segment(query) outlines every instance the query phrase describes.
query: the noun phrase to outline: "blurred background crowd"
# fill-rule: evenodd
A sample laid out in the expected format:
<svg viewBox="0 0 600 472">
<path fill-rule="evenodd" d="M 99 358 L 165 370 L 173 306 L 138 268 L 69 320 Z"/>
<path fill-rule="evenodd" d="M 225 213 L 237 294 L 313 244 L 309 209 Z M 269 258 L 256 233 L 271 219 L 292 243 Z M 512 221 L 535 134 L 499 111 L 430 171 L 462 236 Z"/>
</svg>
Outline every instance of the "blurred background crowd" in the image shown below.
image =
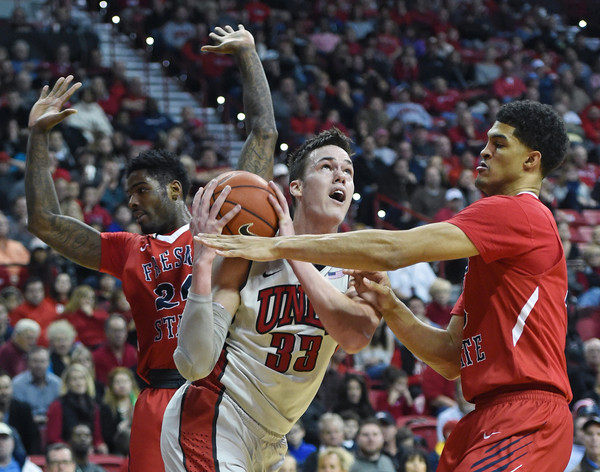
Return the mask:
<svg viewBox="0 0 600 472">
<path fill-rule="evenodd" d="M 78 112 L 51 132 L 49 145 L 55 184 L 63 212 L 105 231 L 139 231 L 128 207 L 122 177 L 125 162 L 142 149 L 154 147 L 175 151 L 186 165 L 195 189 L 237 164 L 228 141 L 244 139 L 241 83 L 232 57 L 200 52 L 215 26 L 242 24 L 252 32 L 271 88 L 279 138 L 274 180 L 287 187 L 286 152 L 320 131 L 336 126 L 353 138 L 356 194 L 344 230 L 372 227 L 405 229 L 448 218 L 482 196 L 474 185 L 477 162 L 498 108 L 510 100 L 529 99 L 552 105 L 563 116 L 572 142 L 564 165 L 545 181 L 540 198 L 554 212 L 566 253 L 569 272 L 567 362 L 574 395 L 573 410 L 576 429 L 573 464 L 578 463 L 585 449 L 583 429 L 594 426 L 589 415 L 600 414 L 600 133 L 600 38 L 597 1 L 429 0 L 202 0 L 25 0 L 0 3 L 0 411 L 14 441 L 12 454 L 22 464 L 27 455 L 36 457 L 52 442 L 70 442 L 83 471 L 92 453 L 126 457 L 130 414 L 142 381 L 135 377 L 136 335 L 128 304 L 117 280 L 70 263 L 28 232 L 24 180 L 28 113 L 43 86 L 71 73 L 84 85 L 72 100 Z M 288 436 L 291 456 L 289 470 L 316 471 L 325 460 L 337 460 L 358 472 L 385 455 L 395 470 L 434 470 L 437 454 L 455 422 L 472 408 L 461 396 L 459 384 L 444 380 L 401 346 L 383 323 L 369 347 L 352 357 L 338 351 L 311 409 Z M 445 327 L 460 288 L 466 260 L 412 266 L 389 274 L 395 291 L 423 321 Z M 139 75 L 131 71 L 129 62 L 105 55 L 107 38 L 97 33 L 102 25 L 110 38 L 122 37 L 143 63 L 160 65 Z M 175 82 L 194 99 L 174 113 L 162 95 L 150 89 L 148 78 Z M 234 134 L 222 135 L 208 125 L 208 114 L 231 126 Z M 412 461 L 426 468 L 409 469 L 403 462 Z M 365 438 L 378 433 L 376 448 Z"/>
</svg>

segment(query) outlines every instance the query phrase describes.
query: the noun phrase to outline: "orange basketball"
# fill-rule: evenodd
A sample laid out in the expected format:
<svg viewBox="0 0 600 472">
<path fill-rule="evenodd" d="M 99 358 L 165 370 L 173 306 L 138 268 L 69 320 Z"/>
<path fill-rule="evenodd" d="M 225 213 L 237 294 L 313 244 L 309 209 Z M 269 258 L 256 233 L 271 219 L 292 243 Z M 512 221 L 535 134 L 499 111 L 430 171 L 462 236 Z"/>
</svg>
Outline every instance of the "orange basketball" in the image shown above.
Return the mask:
<svg viewBox="0 0 600 472">
<path fill-rule="evenodd" d="M 275 195 L 264 179 L 257 175 L 246 171 L 231 171 L 218 176 L 218 184 L 213 193 L 211 200 L 211 206 L 227 184 L 232 188 L 220 210 L 219 217 L 224 215 L 239 203 L 242 207 L 241 211 L 224 228 L 222 234 L 234 234 L 264 236 L 270 237 L 275 235 L 278 229 L 278 219 L 275 211 L 268 200 L 268 194 Z"/>
</svg>

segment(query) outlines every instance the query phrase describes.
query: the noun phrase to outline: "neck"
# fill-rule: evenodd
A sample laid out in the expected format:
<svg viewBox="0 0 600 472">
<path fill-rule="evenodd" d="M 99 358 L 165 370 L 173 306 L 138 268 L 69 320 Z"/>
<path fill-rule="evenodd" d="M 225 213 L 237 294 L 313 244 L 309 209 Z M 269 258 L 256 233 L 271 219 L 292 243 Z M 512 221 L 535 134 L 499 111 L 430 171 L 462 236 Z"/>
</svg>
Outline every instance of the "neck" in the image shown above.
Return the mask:
<svg viewBox="0 0 600 472">
<path fill-rule="evenodd" d="M 337 222 L 333 223 L 323 219 L 316 224 L 312 221 L 310 216 L 299 211 L 294 216 L 293 222 L 295 234 L 324 234 L 337 233 L 339 225 Z"/>
</svg>

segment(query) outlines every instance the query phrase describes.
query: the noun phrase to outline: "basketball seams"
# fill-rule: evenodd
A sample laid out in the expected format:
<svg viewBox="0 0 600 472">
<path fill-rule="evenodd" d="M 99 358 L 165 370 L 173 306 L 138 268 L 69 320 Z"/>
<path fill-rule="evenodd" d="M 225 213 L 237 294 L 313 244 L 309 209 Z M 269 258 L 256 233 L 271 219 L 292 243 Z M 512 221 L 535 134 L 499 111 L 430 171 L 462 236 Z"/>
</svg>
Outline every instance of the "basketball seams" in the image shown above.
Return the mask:
<svg viewBox="0 0 600 472">
<path fill-rule="evenodd" d="M 231 190 L 217 216 L 221 218 L 237 205 L 241 205 L 241 210 L 223 229 L 223 234 L 242 234 L 239 229 L 250 223 L 254 223 L 249 229 L 250 233 L 266 236 L 271 236 L 277 233 L 278 225 L 277 215 L 268 201 L 268 195 L 277 196 L 262 177 L 245 171 L 233 171 L 221 176 L 210 200 L 210 205 L 213 205 L 225 187 L 229 186 Z"/>
</svg>

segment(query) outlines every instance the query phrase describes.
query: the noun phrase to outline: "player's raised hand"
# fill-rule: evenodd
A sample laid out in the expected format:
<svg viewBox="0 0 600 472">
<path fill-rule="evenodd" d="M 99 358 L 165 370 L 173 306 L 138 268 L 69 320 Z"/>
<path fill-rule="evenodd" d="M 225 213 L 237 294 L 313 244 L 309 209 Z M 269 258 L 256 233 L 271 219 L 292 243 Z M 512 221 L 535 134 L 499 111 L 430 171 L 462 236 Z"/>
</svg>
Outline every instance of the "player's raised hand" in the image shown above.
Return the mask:
<svg viewBox="0 0 600 472">
<path fill-rule="evenodd" d="M 211 198 L 218 183 L 217 179 L 212 179 L 206 187 L 200 188 L 194 197 L 192 205 L 192 219 L 190 223 L 190 230 L 194 236 L 199 233 L 220 234 L 225 226 L 239 213 L 241 206 L 237 205 L 220 218 L 218 218 L 221 208 L 231 190 L 231 186 L 226 186 L 211 206 Z"/>
<path fill-rule="evenodd" d="M 81 86 L 81 82 L 72 83 L 74 77 L 70 75 L 65 78 L 61 76 L 50 91 L 49 85 L 44 86 L 39 99 L 33 106 L 30 112 L 28 126 L 30 130 L 36 130 L 46 132 L 72 114 L 76 113 L 76 110 L 69 108 L 63 110 L 64 105 Z"/>
<path fill-rule="evenodd" d="M 214 31 L 209 34 L 209 37 L 217 44 L 213 45 L 205 45 L 200 49 L 205 52 L 211 52 L 223 54 L 235 54 L 245 48 L 255 48 L 254 38 L 250 32 L 245 29 L 241 23 L 236 31 L 229 25 L 222 27 L 216 27 Z"/>
</svg>

